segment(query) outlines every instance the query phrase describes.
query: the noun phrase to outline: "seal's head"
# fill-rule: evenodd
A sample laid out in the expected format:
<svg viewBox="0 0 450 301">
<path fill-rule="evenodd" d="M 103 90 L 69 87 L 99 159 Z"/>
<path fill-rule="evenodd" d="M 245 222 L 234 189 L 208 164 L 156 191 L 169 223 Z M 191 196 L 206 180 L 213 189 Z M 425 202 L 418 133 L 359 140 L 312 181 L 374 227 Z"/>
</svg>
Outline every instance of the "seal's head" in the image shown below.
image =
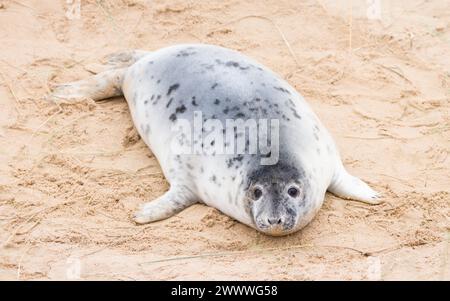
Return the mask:
<svg viewBox="0 0 450 301">
<path fill-rule="evenodd" d="M 305 225 L 305 221 L 303 217 L 309 216 L 310 210 L 314 210 L 309 202 L 309 195 L 307 191 L 309 184 L 303 171 L 298 169 L 290 164 L 284 164 L 279 162 L 275 165 L 262 165 L 255 167 L 248 176 L 248 181 L 245 195 L 248 211 L 251 216 L 254 227 L 258 230 L 269 235 L 280 236 L 289 234 L 298 230 Z"/>
</svg>

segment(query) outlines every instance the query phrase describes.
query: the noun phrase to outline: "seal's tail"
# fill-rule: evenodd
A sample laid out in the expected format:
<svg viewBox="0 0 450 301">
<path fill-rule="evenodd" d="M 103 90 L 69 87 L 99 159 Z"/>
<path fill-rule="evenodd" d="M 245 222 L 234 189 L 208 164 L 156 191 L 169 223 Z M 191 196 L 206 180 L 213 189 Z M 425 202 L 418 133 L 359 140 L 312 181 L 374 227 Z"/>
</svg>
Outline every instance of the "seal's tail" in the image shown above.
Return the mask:
<svg viewBox="0 0 450 301">
<path fill-rule="evenodd" d="M 106 62 L 104 65 L 106 71 L 100 73 L 87 79 L 69 83 L 53 86 L 50 98 L 58 100 L 64 99 L 67 100 L 73 100 L 89 98 L 95 100 L 99 100 L 122 95 L 122 82 L 127 68 L 144 56 L 148 54 L 149 52 L 137 50 L 115 53 L 106 57 Z"/>
</svg>

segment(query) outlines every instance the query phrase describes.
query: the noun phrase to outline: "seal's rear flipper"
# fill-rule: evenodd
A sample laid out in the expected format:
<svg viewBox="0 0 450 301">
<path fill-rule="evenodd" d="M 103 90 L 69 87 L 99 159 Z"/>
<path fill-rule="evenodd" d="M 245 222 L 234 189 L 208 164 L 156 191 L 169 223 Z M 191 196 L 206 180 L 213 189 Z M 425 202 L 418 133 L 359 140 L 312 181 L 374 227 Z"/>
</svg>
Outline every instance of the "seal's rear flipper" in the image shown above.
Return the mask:
<svg viewBox="0 0 450 301">
<path fill-rule="evenodd" d="M 328 186 L 328 191 L 342 198 L 355 200 L 374 205 L 382 202 L 378 193 L 372 189 L 364 182 L 358 178 L 351 175 L 347 172 L 342 165 L 335 174 L 329 187 Z"/>
<path fill-rule="evenodd" d="M 114 69 L 103 72 L 84 80 L 54 86 L 52 90 L 53 90 L 49 97 L 57 100 L 62 99 L 69 100 L 89 98 L 95 100 L 99 100 L 122 95 L 122 82 L 127 68 L 121 68 L 119 69 Z"/>
<path fill-rule="evenodd" d="M 135 213 L 133 219 L 136 223 L 140 224 L 144 224 L 161 220 L 168 218 L 172 216 L 186 208 L 198 202 L 197 198 L 195 196 L 190 190 L 183 186 L 172 186 L 165 194 L 154 200 L 150 202 L 143 204 L 138 212 Z"/>
<path fill-rule="evenodd" d="M 122 84 L 125 73 L 128 67 L 132 65 L 150 52 L 139 50 L 130 50 L 132 51 L 117 52 L 110 55 L 106 56 L 104 64 L 102 66 L 105 71 L 98 74 L 87 79 L 60 85 L 56 85 L 52 87 L 52 93 L 48 96 L 54 100 L 76 100 L 89 98 L 95 100 L 99 100 L 122 95 Z"/>
</svg>

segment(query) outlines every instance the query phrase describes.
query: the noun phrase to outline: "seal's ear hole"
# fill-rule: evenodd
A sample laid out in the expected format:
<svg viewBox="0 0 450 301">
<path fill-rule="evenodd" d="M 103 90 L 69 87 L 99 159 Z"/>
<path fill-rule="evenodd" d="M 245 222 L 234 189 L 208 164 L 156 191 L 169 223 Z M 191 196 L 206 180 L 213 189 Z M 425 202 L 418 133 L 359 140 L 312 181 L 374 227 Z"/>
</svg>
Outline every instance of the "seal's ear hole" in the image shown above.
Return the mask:
<svg viewBox="0 0 450 301">
<path fill-rule="evenodd" d="M 253 189 L 253 195 L 255 200 L 258 200 L 262 195 L 262 190 L 259 188 L 257 187 Z"/>
</svg>

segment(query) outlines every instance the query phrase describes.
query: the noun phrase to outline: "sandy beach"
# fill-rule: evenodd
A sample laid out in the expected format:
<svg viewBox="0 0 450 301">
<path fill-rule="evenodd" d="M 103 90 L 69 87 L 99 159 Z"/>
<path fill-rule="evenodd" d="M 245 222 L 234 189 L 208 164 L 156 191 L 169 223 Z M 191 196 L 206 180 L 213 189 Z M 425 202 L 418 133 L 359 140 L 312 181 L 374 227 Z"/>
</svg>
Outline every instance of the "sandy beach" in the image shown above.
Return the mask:
<svg viewBox="0 0 450 301">
<path fill-rule="evenodd" d="M 368 7 L 367 1 L 281 0 L 248 1 L 124 0 L 106 1 L 0 0 L 0 280 L 74 280 L 405 280 L 450 280 L 450 59 L 450 4 L 446 1 L 373 1 L 380 6 Z M 285 237 L 269 237 L 235 221 L 215 209 L 198 204 L 164 221 L 138 227 L 130 218 L 138 205 L 162 195 L 168 188 L 157 161 L 134 129 L 125 100 L 121 97 L 99 102 L 89 101 L 58 105 L 45 99 L 52 85 L 85 78 L 102 70 L 101 60 L 110 53 L 131 49 L 153 50 L 178 43 L 210 43 L 238 50 L 274 70 L 301 93 L 333 135 L 347 169 L 383 194 L 384 203 L 374 206 L 341 199 L 329 194 L 316 218 L 304 230 Z"/>
</svg>

